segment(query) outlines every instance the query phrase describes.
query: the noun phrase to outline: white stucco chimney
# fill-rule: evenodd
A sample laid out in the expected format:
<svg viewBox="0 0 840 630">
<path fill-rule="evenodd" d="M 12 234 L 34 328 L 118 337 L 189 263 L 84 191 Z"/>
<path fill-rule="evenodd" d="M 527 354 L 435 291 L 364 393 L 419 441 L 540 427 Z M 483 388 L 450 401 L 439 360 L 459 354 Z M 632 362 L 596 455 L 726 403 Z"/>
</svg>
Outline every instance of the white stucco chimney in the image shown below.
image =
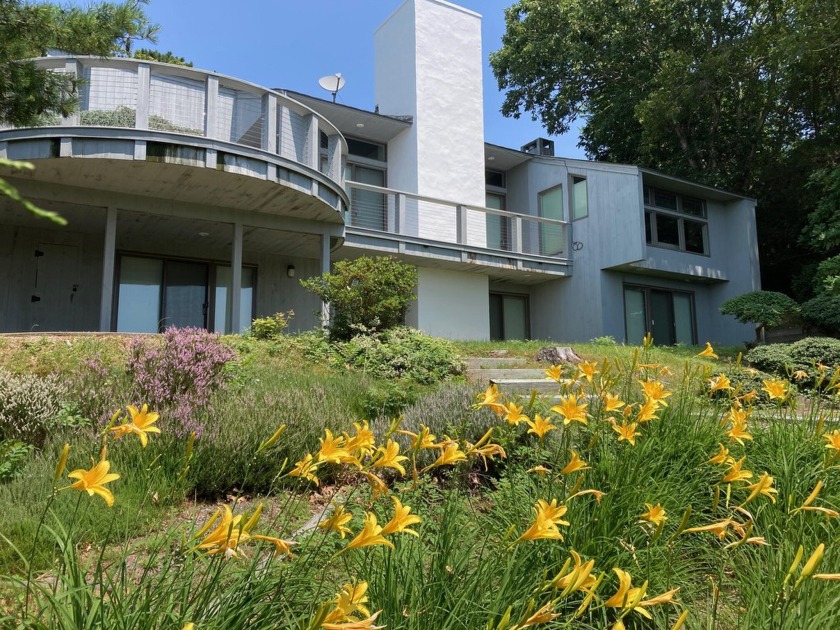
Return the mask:
<svg viewBox="0 0 840 630">
<path fill-rule="evenodd" d="M 388 186 L 406 191 L 467 204 L 485 206 L 481 25 L 481 15 L 442 0 L 406 0 L 375 32 L 375 99 L 381 114 L 413 116 L 413 126 L 390 143 L 388 149 Z"/>
</svg>

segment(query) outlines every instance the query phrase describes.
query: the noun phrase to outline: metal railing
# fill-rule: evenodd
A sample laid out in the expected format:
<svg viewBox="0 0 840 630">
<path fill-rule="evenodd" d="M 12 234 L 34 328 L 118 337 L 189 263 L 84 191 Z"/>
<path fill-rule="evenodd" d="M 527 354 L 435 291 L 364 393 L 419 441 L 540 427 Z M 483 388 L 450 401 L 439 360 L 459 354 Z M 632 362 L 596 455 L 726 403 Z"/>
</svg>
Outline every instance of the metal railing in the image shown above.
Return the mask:
<svg viewBox="0 0 840 630">
<path fill-rule="evenodd" d="M 336 127 L 322 116 L 281 93 L 228 77 L 190 68 L 135 59 L 108 59 L 89 57 L 47 57 L 35 60 L 39 66 L 79 79 L 79 110 L 65 118 L 55 115 L 43 117 L 39 126 L 78 126 L 141 129 L 208 138 L 257 149 L 292 160 L 320 172 L 343 186 L 342 161 L 347 152 L 346 142 Z M 328 137 L 328 159 L 322 160 L 319 149 L 321 132 Z"/>
<path fill-rule="evenodd" d="M 345 218 L 346 227 L 382 232 L 408 238 L 414 238 L 532 256 L 569 259 L 569 222 L 442 200 L 356 182 L 347 181 L 345 185 L 351 204 Z"/>
</svg>

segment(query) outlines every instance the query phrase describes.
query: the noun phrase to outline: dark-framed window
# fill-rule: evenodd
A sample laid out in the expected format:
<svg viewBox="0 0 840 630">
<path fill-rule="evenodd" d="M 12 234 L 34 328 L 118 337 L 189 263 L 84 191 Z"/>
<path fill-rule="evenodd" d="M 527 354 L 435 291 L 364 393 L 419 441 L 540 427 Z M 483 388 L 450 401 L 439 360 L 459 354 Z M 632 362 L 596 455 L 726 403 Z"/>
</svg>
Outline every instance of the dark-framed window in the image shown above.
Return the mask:
<svg viewBox="0 0 840 630">
<path fill-rule="evenodd" d="M 709 255 L 707 208 L 705 200 L 647 186 L 643 191 L 645 210 L 645 230 L 646 242 L 650 245 L 696 254 Z"/>
</svg>

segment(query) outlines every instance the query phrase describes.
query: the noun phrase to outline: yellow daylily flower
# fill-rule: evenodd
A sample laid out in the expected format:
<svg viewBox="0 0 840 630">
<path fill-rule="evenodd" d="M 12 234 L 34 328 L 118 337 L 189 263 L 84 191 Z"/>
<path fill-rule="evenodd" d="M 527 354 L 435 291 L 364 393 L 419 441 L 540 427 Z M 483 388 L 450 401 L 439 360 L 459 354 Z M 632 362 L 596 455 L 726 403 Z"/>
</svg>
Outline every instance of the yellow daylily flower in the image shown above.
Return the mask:
<svg viewBox="0 0 840 630">
<path fill-rule="evenodd" d="M 375 438 L 373 432 L 369 429 L 369 424 L 366 420 L 361 423 L 357 422 L 352 422 L 356 432 L 353 436 L 345 435 L 345 443 L 344 448 L 353 456 L 359 460 L 365 457 L 372 455 L 375 449 Z"/>
<path fill-rule="evenodd" d="M 369 601 L 366 593 L 368 589 L 368 584 L 365 580 L 357 584 L 347 583 L 343 586 L 341 591 L 336 595 L 335 604 L 335 608 L 327 614 L 324 623 L 336 623 L 348 621 L 355 621 L 352 616 L 357 613 L 363 616 L 369 617 L 371 613 L 365 605 Z"/>
<path fill-rule="evenodd" d="M 521 423 L 529 420 L 528 416 L 522 413 L 524 406 L 518 406 L 512 400 L 508 405 L 505 406 L 505 410 L 504 418 L 507 423 L 512 426 L 516 426 Z"/>
<path fill-rule="evenodd" d="M 579 456 L 573 449 L 568 449 L 571 455 L 571 459 L 567 464 L 560 472 L 561 475 L 566 475 L 578 471 L 591 469 Z"/>
<path fill-rule="evenodd" d="M 822 479 L 818 481 L 814 489 L 805 500 L 801 506 L 791 511 L 792 514 L 802 511 L 809 511 L 822 513 L 829 517 L 840 517 L 840 513 L 832 509 L 811 505 L 816 499 L 823 485 Z"/>
<path fill-rule="evenodd" d="M 617 422 L 613 421 L 612 424 L 613 429 L 618 433 L 618 442 L 627 441 L 631 446 L 635 446 L 635 438 L 642 435 L 641 433 L 637 431 L 637 423 L 622 423 L 620 426 Z"/>
<path fill-rule="evenodd" d="M 559 383 L 564 380 L 565 380 L 562 374 L 563 368 L 561 365 L 553 365 L 544 371 L 546 378 L 554 380 Z"/>
<path fill-rule="evenodd" d="M 317 527 L 338 533 L 343 540 L 346 534 L 352 534 L 352 530 L 346 526 L 352 519 L 353 514 L 345 510 L 344 505 L 338 505 L 333 502 L 333 510 L 331 515 L 325 520 L 319 523 Z"/>
<path fill-rule="evenodd" d="M 404 476 L 405 474 L 405 469 L 400 462 L 407 460 L 406 456 L 399 455 L 399 444 L 392 439 L 388 439 L 385 447 L 380 446 L 376 452 L 380 455 L 372 464 L 372 468 L 390 468 L 397 471 Z"/>
<path fill-rule="evenodd" d="M 148 441 L 147 433 L 161 433 L 160 428 L 152 426 L 159 418 L 159 414 L 155 412 L 148 412 L 148 405 L 144 404 L 141 410 L 132 405 L 126 406 L 131 418 L 129 422 L 119 425 L 110 429 L 114 434 L 115 440 L 129 434 L 136 434 L 140 439 L 142 447 L 146 448 Z"/>
<path fill-rule="evenodd" d="M 317 486 L 319 485 L 319 480 L 315 474 L 319 464 L 314 461 L 314 457 L 310 454 L 307 454 L 303 460 L 298 461 L 293 469 L 288 474 L 289 476 L 305 478 L 312 482 Z"/>
<path fill-rule="evenodd" d="M 415 530 L 409 529 L 409 526 L 423 522 L 419 516 L 410 514 L 411 508 L 407 506 L 403 506 L 397 497 L 391 497 L 394 503 L 395 513 L 391 520 L 383 526 L 380 533 L 384 536 L 396 533 L 407 533 L 415 536 L 419 536 Z"/>
<path fill-rule="evenodd" d="M 411 450 L 418 451 L 422 449 L 426 449 L 437 448 L 436 439 L 437 439 L 435 435 L 430 433 L 430 429 L 426 425 L 421 425 L 420 430 L 416 433 L 406 430 L 399 430 L 397 434 L 405 435 L 411 438 Z"/>
<path fill-rule="evenodd" d="M 708 380 L 709 388 L 709 394 L 717 391 L 730 390 L 730 391 L 734 389 L 731 385 L 730 381 L 726 375 L 721 373 L 721 374 L 712 377 Z"/>
<path fill-rule="evenodd" d="M 566 498 L 567 502 L 574 498 L 587 495 L 593 495 L 599 504 L 601 500 L 606 493 L 598 490 L 592 489 L 585 489 L 574 493 Z"/>
<path fill-rule="evenodd" d="M 831 433 L 826 432 L 823 436 L 827 443 L 824 447 L 833 450 L 835 454 L 840 453 L 840 430 L 836 429 Z"/>
<path fill-rule="evenodd" d="M 597 580 L 591 573 L 594 568 L 595 562 L 593 558 L 583 563 L 579 554 L 575 550 L 570 550 L 571 562 L 567 560 L 560 572 L 551 580 L 551 586 L 556 589 L 563 590 L 565 594 L 570 594 L 577 591 L 590 588 Z"/>
<path fill-rule="evenodd" d="M 543 439 L 548 432 L 557 428 L 556 426 L 552 424 L 548 418 L 543 418 L 540 414 L 536 414 L 533 421 L 528 420 L 527 423 L 530 427 L 527 433 L 532 433 L 538 436 L 538 438 Z"/>
<path fill-rule="evenodd" d="M 560 404 L 552 406 L 550 410 L 557 413 L 563 417 L 564 425 L 569 425 L 571 422 L 576 421 L 586 425 L 588 421 L 586 410 L 588 404 L 584 402 L 580 402 L 582 397 L 570 393 L 569 395 L 560 397 Z"/>
<path fill-rule="evenodd" d="M 712 457 L 706 463 L 717 464 L 734 464 L 735 460 L 729 456 L 729 450 L 720 443 L 719 444 L 719 451 Z"/>
<path fill-rule="evenodd" d="M 502 445 L 487 442 L 493 433 L 493 429 L 491 427 L 476 444 L 466 443 L 466 453 L 468 457 L 481 457 L 486 470 L 488 469 L 487 458 L 491 458 L 498 456 L 505 459 L 507 455 Z"/>
<path fill-rule="evenodd" d="M 746 505 L 760 494 L 766 496 L 774 503 L 776 502 L 776 498 L 772 495 L 779 493 L 776 489 L 772 487 L 774 482 L 774 478 L 765 472 L 759 478 L 755 483 L 747 486 L 747 489 L 751 490 L 751 493 L 741 506 Z"/>
<path fill-rule="evenodd" d="M 381 535 L 383 528 L 378 525 L 376 515 L 368 511 L 366 515 L 362 531 L 352 540 L 348 544 L 346 549 L 355 549 L 369 546 L 384 545 L 393 549 L 394 545 Z"/>
<path fill-rule="evenodd" d="M 544 477 L 552 471 L 550 469 L 542 465 L 538 465 L 534 467 L 527 470 L 526 473 L 532 473 L 537 474 L 542 477 Z"/>
<path fill-rule="evenodd" d="M 195 537 L 199 537 L 209 529 L 215 521 L 221 517 L 220 523 L 197 545 L 196 549 L 206 551 L 209 556 L 222 553 L 227 557 L 237 557 L 237 546 L 251 538 L 250 530 L 256 523 L 255 517 L 258 518 L 261 506 L 257 508 L 255 514 L 246 524 L 241 526 L 242 514 L 234 516 L 229 506 L 224 505 L 222 509 L 217 510 L 208 522 L 198 533 Z"/>
<path fill-rule="evenodd" d="M 752 436 L 747 431 L 746 422 L 733 422 L 730 429 L 725 434 L 730 437 L 730 442 L 736 441 L 743 446 L 744 444 L 744 440 L 752 440 Z"/>
<path fill-rule="evenodd" d="M 809 378 L 809 377 L 808 373 L 803 370 L 797 370 L 793 372 L 792 377 L 797 380 L 801 380 Z"/>
<path fill-rule="evenodd" d="M 378 626 L 372 625 L 376 620 L 382 611 L 377 611 L 364 620 L 354 620 L 337 623 L 324 622 L 321 626 L 321 630 L 380 630 L 386 626 Z"/>
<path fill-rule="evenodd" d="M 656 413 L 659 407 L 659 405 L 656 400 L 648 397 L 642 405 L 640 406 L 637 421 L 641 424 L 649 421 L 658 419 Z"/>
<path fill-rule="evenodd" d="M 585 361 L 578 365 L 578 370 L 579 378 L 585 378 L 588 382 L 592 382 L 595 375 L 601 372 L 595 368 L 597 368 L 597 363 L 593 361 L 594 362 L 587 362 Z"/>
<path fill-rule="evenodd" d="M 714 351 L 710 342 L 706 342 L 706 348 L 695 356 L 702 357 L 718 359 L 718 355 Z"/>
<path fill-rule="evenodd" d="M 467 459 L 466 453 L 461 451 L 458 443 L 450 441 L 445 447 L 439 457 L 431 464 L 423 470 L 426 471 L 439 466 L 452 465 Z"/>
<path fill-rule="evenodd" d="M 531 527 L 522 534 L 516 542 L 527 540 L 550 539 L 563 540 L 563 537 L 558 528 L 559 525 L 569 526 L 569 523 L 561 518 L 566 512 L 568 508 L 564 505 L 557 505 L 556 499 L 552 499 L 551 504 L 541 499 L 540 498 L 533 509 L 535 514 L 535 520 Z"/>
<path fill-rule="evenodd" d="M 604 406 L 604 412 L 609 413 L 620 410 L 625 406 L 625 402 L 621 400 L 618 395 L 614 395 L 606 391 L 603 396 Z"/>
<path fill-rule="evenodd" d="M 665 510 L 658 502 L 655 506 L 646 502 L 645 505 L 648 511 L 640 515 L 640 518 L 644 521 L 651 523 L 658 527 L 664 523 L 668 518 Z"/>
<path fill-rule="evenodd" d="M 552 612 L 556 602 L 554 601 L 550 601 L 532 614 L 528 618 L 513 626 L 510 630 L 523 630 L 526 628 L 547 623 L 562 616 L 561 614 Z"/>
<path fill-rule="evenodd" d="M 381 478 L 374 474 L 366 471 L 361 472 L 367 479 L 371 487 L 372 493 L 372 499 L 375 500 L 380 497 L 389 495 L 389 491 L 387 486 Z"/>
<path fill-rule="evenodd" d="M 668 405 L 664 398 L 670 397 L 672 393 L 665 390 L 664 384 L 659 381 L 648 379 L 644 381 L 639 381 L 645 394 L 646 398 L 651 399 L 659 405 L 667 407 Z"/>
<path fill-rule="evenodd" d="M 334 437 L 329 429 L 325 429 L 325 438 L 318 438 L 322 446 L 317 454 L 318 463 L 358 463 L 357 461 L 344 446 L 345 442 L 345 437 Z"/>
<path fill-rule="evenodd" d="M 78 480 L 66 487 L 69 488 L 87 492 L 89 496 L 98 495 L 105 501 L 108 507 L 112 507 L 114 503 L 114 496 L 104 485 L 118 479 L 121 475 L 109 473 L 110 467 L 110 462 L 104 457 L 105 453 L 103 448 L 103 455 L 99 463 L 87 470 L 83 469 L 77 469 L 69 473 L 67 477 Z"/>
<path fill-rule="evenodd" d="M 502 397 L 502 393 L 498 391 L 498 387 L 496 384 L 492 384 L 487 388 L 483 394 L 479 394 L 480 401 L 474 406 L 479 407 L 486 407 L 490 409 L 499 416 L 505 412 L 505 405 L 501 402 Z"/>
<path fill-rule="evenodd" d="M 680 533 L 684 534 L 689 533 L 710 532 L 716 535 L 721 541 L 725 536 L 728 529 L 733 523 L 732 519 L 726 519 L 726 520 L 703 526 L 699 526 L 685 529 Z"/>
<path fill-rule="evenodd" d="M 294 556 L 290 548 L 297 543 L 293 541 L 289 541 L 274 537 L 263 535 L 255 534 L 250 537 L 255 540 L 260 540 L 274 544 L 275 548 L 275 556 L 286 555 L 293 559 Z"/>
<path fill-rule="evenodd" d="M 744 481 L 753 477 L 752 472 L 741 469 L 746 458 L 744 457 L 733 463 L 727 471 L 722 480 L 722 483 L 730 483 L 738 481 Z"/>
<path fill-rule="evenodd" d="M 770 400 L 777 399 L 783 400 L 786 398 L 788 391 L 788 385 L 787 381 L 779 380 L 763 380 L 764 387 L 761 390 L 767 392 Z"/>
<path fill-rule="evenodd" d="M 655 605 L 671 602 L 678 589 L 673 589 L 655 597 L 646 600 L 644 599 L 647 589 L 647 581 L 641 587 L 631 588 L 632 578 L 630 574 L 616 567 L 613 570 L 619 578 L 619 587 L 615 594 L 603 603 L 607 607 L 620 608 L 623 613 L 634 611 L 649 619 L 653 619 L 651 615 L 645 608 Z"/>
</svg>

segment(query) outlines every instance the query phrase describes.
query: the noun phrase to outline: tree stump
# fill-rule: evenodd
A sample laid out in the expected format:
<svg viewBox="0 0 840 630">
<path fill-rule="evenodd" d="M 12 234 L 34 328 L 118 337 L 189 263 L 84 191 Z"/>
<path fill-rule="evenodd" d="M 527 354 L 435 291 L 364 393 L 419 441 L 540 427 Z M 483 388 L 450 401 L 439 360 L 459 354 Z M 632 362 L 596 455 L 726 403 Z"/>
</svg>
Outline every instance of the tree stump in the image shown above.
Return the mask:
<svg viewBox="0 0 840 630">
<path fill-rule="evenodd" d="M 561 363 L 579 364 L 584 360 L 570 347 L 543 347 L 538 351 L 537 358 L 537 362 L 547 362 L 553 365 L 557 365 Z"/>
</svg>

